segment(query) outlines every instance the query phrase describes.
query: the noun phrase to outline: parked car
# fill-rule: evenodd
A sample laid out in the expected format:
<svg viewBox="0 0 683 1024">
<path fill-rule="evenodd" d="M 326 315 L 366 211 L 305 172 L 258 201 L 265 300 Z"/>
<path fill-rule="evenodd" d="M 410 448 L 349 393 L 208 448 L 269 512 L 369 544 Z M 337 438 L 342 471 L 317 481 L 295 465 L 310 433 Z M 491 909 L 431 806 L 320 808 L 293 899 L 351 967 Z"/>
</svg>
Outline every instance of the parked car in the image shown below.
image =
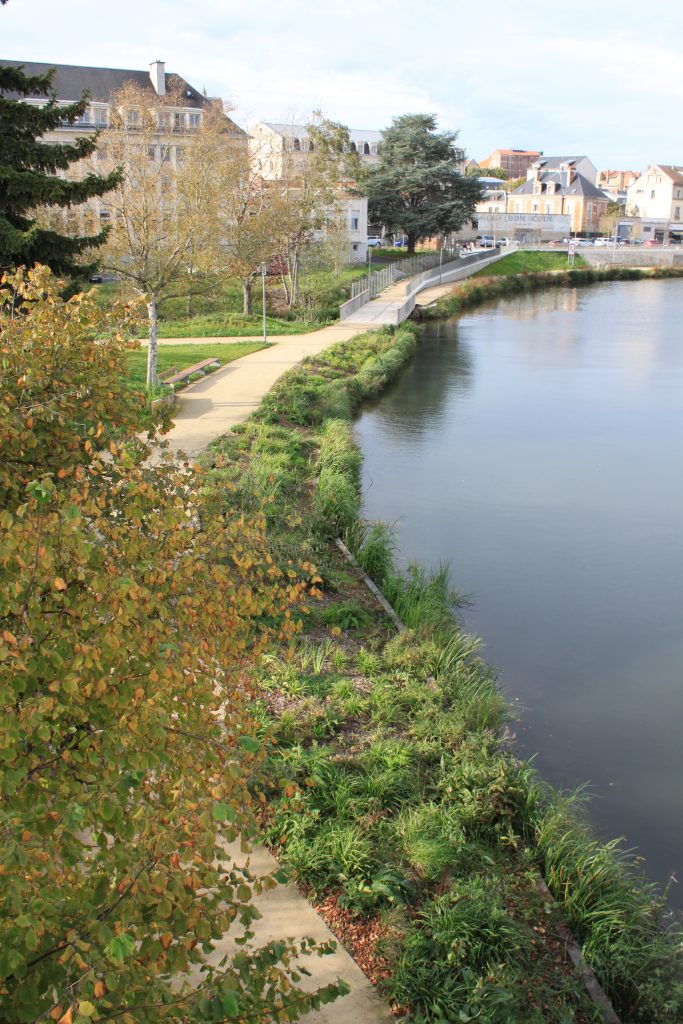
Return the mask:
<svg viewBox="0 0 683 1024">
<path fill-rule="evenodd" d="M 613 240 L 606 237 L 599 237 L 594 240 L 594 246 L 599 247 L 609 246 L 609 245 L 613 244 Z"/>
<path fill-rule="evenodd" d="M 551 247 L 560 247 L 565 246 L 569 243 L 567 239 L 550 239 L 547 244 Z"/>
<path fill-rule="evenodd" d="M 501 246 L 506 246 L 511 245 L 512 239 L 506 236 L 504 236 L 497 239 L 498 245 Z"/>
<path fill-rule="evenodd" d="M 643 242 L 643 247 L 650 247 L 661 246 L 663 243 L 659 240 L 652 238 Z"/>
<path fill-rule="evenodd" d="M 405 237 L 395 239 L 393 243 L 394 247 L 405 247 L 408 243 L 408 239 Z"/>
<path fill-rule="evenodd" d="M 380 236 L 368 236 L 367 243 L 368 247 L 378 247 L 382 245 L 382 242 Z"/>
<path fill-rule="evenodd" d="M 491 248 L 495 247 L 497 243 L 493 236 L 489 235 L 485 235 L 477 240 L 477 244 L 482 248 Z"/>
</svg>

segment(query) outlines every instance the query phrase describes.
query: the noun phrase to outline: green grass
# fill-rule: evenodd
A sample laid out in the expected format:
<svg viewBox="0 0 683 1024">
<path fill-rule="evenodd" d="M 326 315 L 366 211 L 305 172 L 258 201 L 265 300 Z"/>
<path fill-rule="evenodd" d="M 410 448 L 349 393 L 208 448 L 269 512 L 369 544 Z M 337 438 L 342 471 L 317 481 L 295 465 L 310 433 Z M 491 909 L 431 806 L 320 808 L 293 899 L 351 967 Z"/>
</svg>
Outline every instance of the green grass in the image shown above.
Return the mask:
<svg viewBox="0 0 683 1024">
<path fill-rule="evenodd" d="M 473 277 L 484 277 L 571 269 L 566 252 L 546 252 L 520 250 L 507 255 L 500 260 L 477 272 Z M 574 261 L 574 267 L 586 267 L 585 261 L 577 254 Z"/>
<path fill-rule="evenodd" d="M 200 315 L 188 318 L 160 320 L 158 334 L 160 338 L 247 337 L 262 336 L 263 321 L 260 315 L 248 316 L 236 313 L 216 313 Z M 305 333 L 321 329 L 322 324 L 318 322 L 294 321 L 266 316 L 267 335 L 277 336 Z"/>
<path fill-rule="evenodd" d="M 176 366 L 179 371 L 212 356 L 223 365 L 264 347 L 262 343 L 256 342 L 234 342 L 236 343 L 196 344 L 165 346 L 159 347 L 157 354 L 157 369 L 159 373 Z M 135 389 L 146 389 L 147 359 L 147 347 L 126 353 L 127 374 L 126 378 Z"/>
</svg>

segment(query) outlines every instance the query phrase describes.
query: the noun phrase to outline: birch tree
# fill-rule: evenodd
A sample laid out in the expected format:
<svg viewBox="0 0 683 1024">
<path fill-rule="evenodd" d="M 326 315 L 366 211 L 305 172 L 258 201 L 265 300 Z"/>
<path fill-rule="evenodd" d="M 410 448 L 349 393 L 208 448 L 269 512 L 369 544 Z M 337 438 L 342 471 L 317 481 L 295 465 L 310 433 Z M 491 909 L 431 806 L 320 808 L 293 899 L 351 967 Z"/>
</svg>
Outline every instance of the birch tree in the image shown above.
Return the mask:
<svg viewBox="0 0 683 1024">
<path fill-rule="evenodd" d="M 156 372 L 159 304 L 162 300 L 187 293 L 194 256 L 201 249 L 206 227 L 201 189 L 189 187 L 184 166 L 185 151 L 193 142 L 183 137 L 184 147 L 167 140 L 161 129 L 168 109 L 174 106 L 173 97 L 157 97 L 131 83 L 113 97 L 111 127 L 101 135 L 100 144 L 107 159 L 123 170 L 123 180 L 107 199 L 111 228 L 101 261 L 102 267 L 128 282 L 146 303 L 149 329 L 147 384 L 152 387 L 158 381 Z"/>
</svg>

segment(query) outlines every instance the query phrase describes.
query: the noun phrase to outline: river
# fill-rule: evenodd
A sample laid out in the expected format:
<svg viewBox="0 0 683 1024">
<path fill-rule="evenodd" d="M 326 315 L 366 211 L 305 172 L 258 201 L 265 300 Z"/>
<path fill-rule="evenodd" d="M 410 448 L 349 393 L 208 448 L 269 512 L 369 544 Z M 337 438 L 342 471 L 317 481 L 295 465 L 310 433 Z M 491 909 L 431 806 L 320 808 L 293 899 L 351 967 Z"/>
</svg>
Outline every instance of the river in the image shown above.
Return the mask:
<svg viewBox="0 0 683 1024">
<path fill-rule="evenodd" d="M 662 885 L 683 867 L 683 532 L 683 281 L 614 282 L 580 290 L 565 289 L 497 302 L 464 317 L 425 327 L 416 357 L 393 386 L 361 415 L 354 429 L 364 456 L 363 487 L 365 517 L 395 522 L 400 562 L 450 563 L 452 584 L 472 597 L 472 606 L 461 614 L 467 629 L 485 638 L 485 655 L 517 712 L 517 749 L 525 757 L 535 754 L 538 769 L 551 783 L 567 789 L 588 782 L 591 820 L 602 837 L 622 836 L 643 856 L 646 873 Z M 683 885 L 672 885 L 671 903 L 683 908 Z"/>
</svg>

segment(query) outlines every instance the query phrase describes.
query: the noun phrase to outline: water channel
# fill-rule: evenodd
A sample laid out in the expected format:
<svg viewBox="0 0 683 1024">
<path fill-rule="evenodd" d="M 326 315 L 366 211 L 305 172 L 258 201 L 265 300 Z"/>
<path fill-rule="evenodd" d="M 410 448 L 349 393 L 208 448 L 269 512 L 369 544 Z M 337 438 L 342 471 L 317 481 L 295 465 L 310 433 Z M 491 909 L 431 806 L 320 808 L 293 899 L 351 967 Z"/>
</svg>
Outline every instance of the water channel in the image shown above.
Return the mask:
<svg viewBox="0 0 683 1024">
<path fill-rule="evenodd" d="M 671 903 L 683 909 L 683 409 L 683 281 L 617 282 L 500 301 L 464 317 L 425 328 L 416 357 L 396 383 L 358 418 L 355 431 L 364 456 L 364 516 L 395 522 L 401 562 L 450 563 L 452 584 L 472 597 L 473 605 L 462 613 L 466 628 L 485 639 L 484 657 L 498 669 L 500 683 L 518 712 L 516 745 L 523 756 L 535 755 L 542 776 L 561 788 L 589 783 L 592 821 L 602 837 L 622 836 L 644 857 L 647 874 L 663 885 L 673 872 L 682 882 L 672 888 Z"/>
</svg>

